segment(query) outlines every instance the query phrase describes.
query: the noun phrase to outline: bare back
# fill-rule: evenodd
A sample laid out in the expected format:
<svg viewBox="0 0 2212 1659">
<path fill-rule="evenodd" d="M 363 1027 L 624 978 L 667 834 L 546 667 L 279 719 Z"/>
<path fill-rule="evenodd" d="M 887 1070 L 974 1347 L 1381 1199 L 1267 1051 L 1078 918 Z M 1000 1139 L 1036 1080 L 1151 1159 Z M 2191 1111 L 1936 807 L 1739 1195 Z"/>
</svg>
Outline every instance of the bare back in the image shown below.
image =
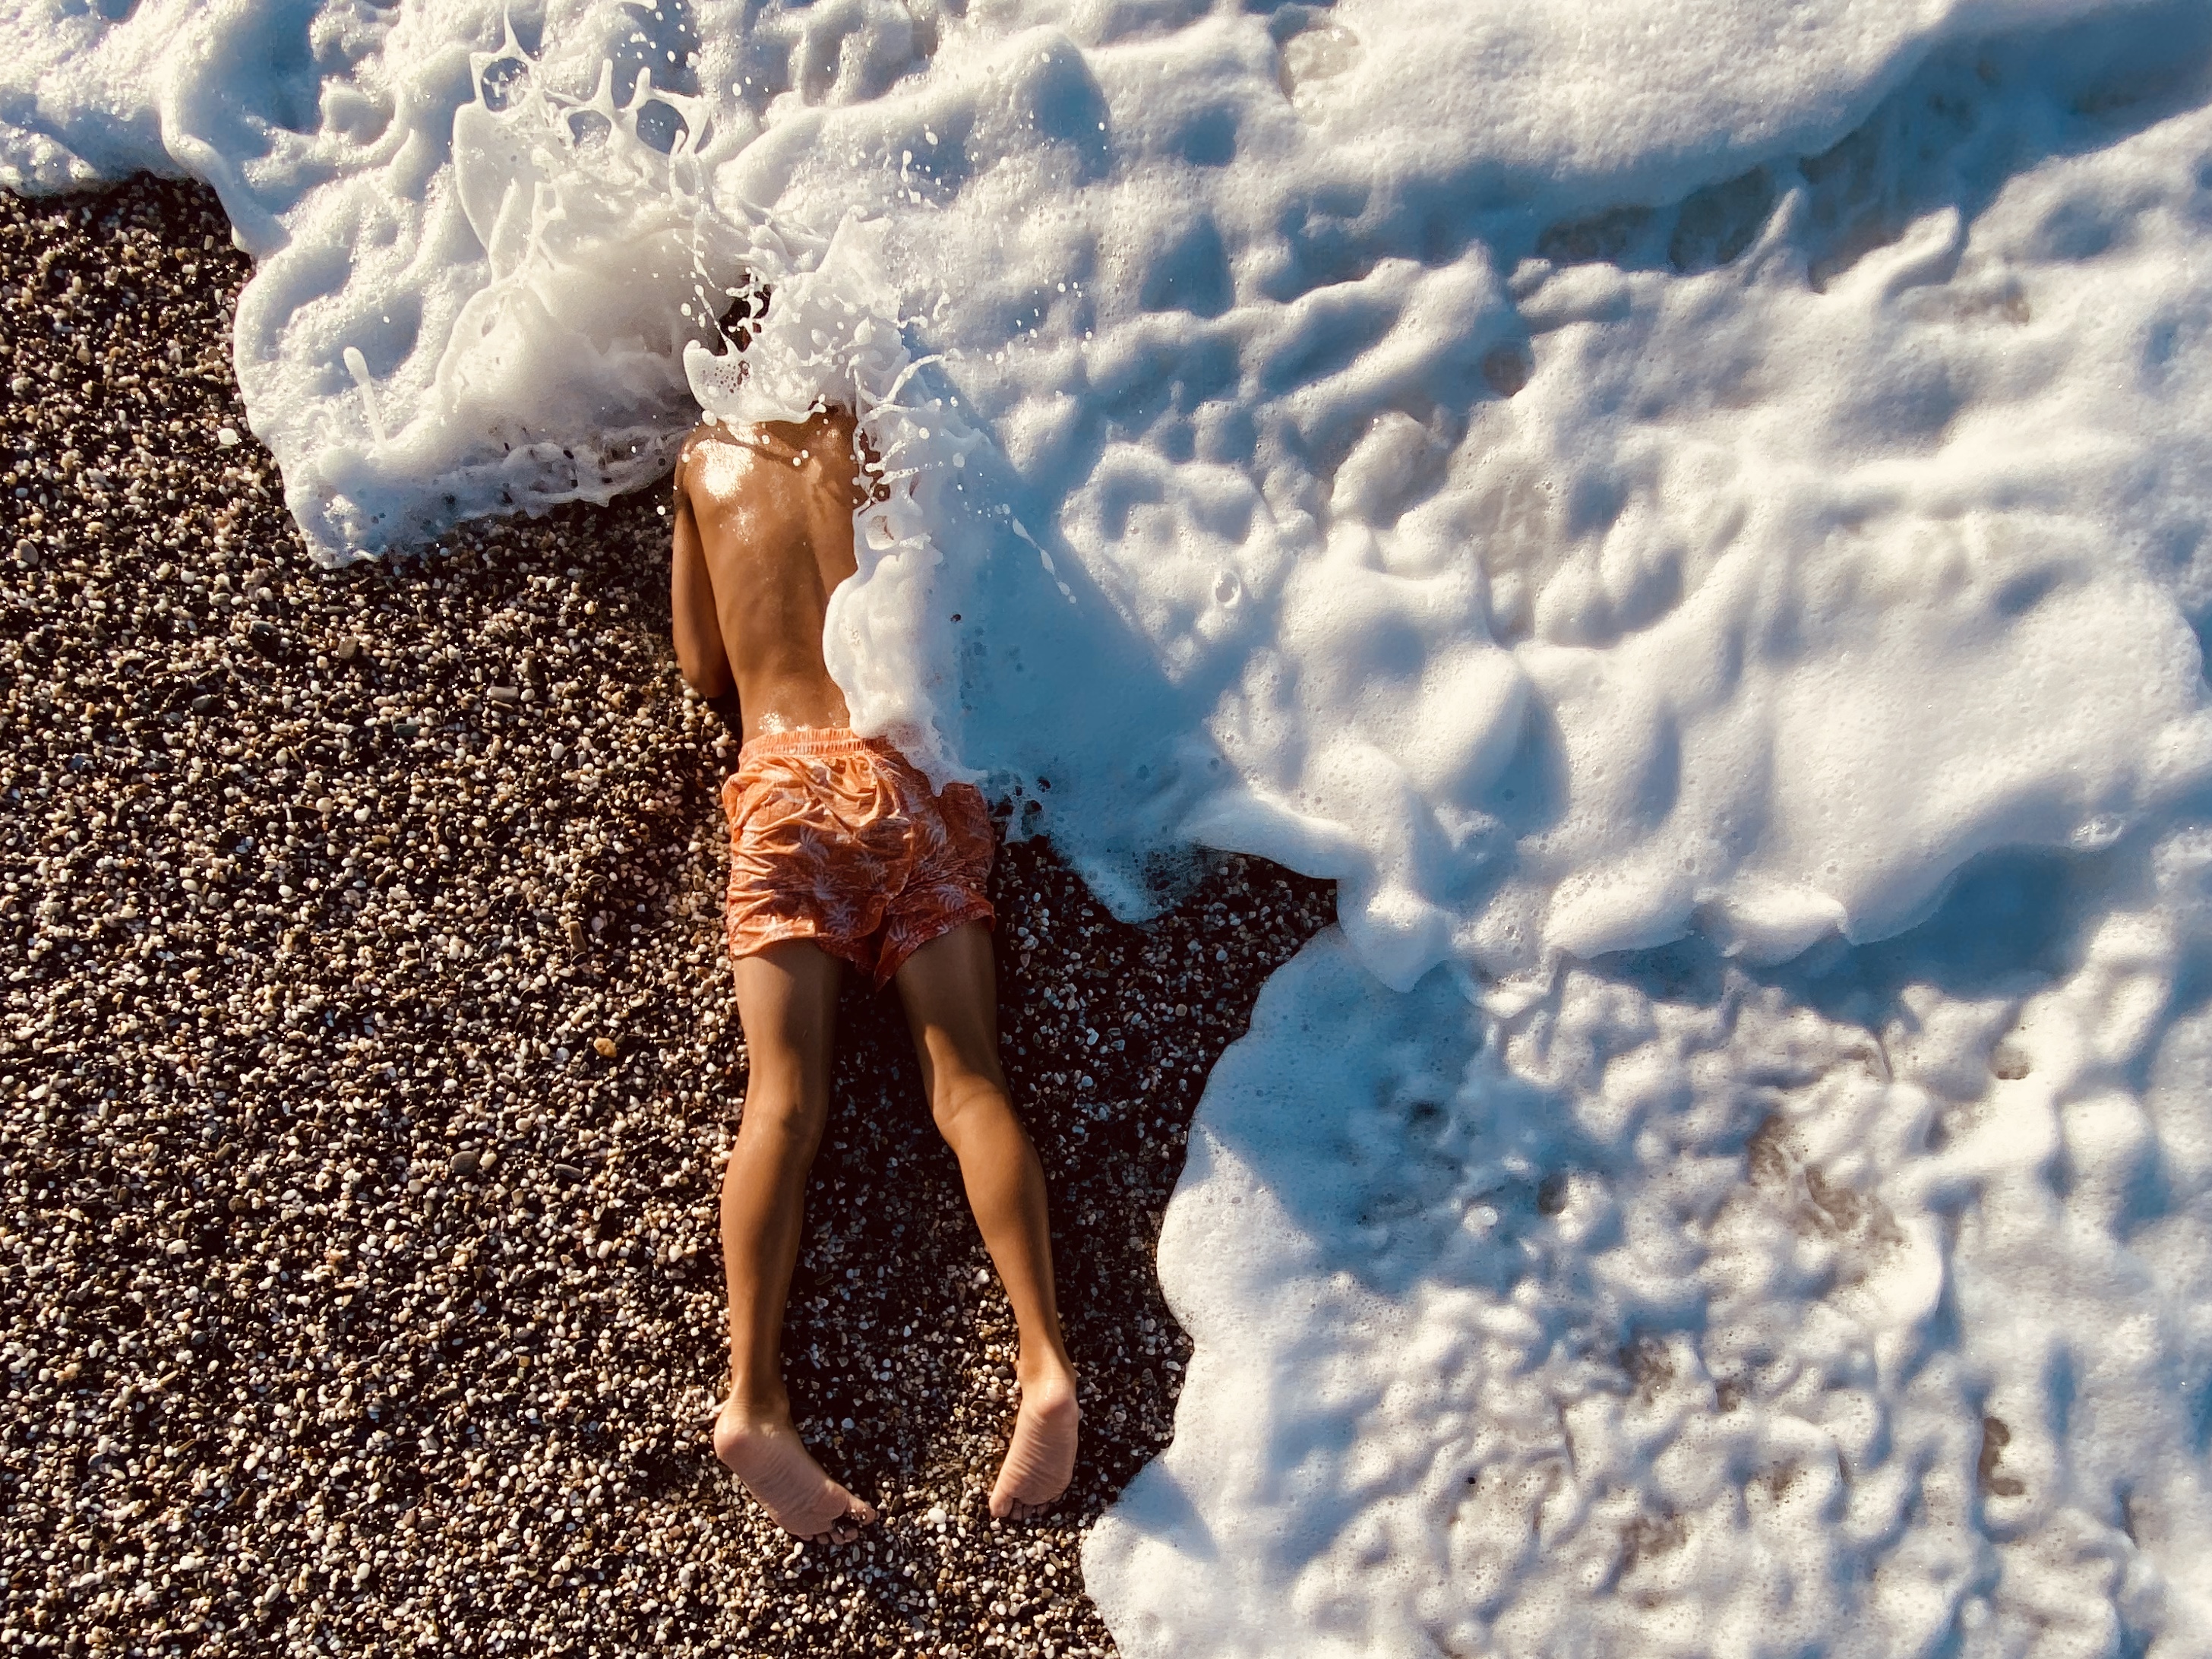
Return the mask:
<svg viewBox="0 0 2212 1659">
<path fill-rule="evenodd" d="M 822 643 L 830 596 L 855 569 L 852 516 L 860 499 L 852 417 L 830 409 L 802 423 L 773 422 L 742 427 L 702 424 L 687 442 L 676 467 L 672 580 L 672 631 L 678 659 L 687 681 L 703 696 L 738 694 L 745 737 L 797 726 L 840 727 L 848 724 L 848 705 L 824 666 Z"/>
</svg>

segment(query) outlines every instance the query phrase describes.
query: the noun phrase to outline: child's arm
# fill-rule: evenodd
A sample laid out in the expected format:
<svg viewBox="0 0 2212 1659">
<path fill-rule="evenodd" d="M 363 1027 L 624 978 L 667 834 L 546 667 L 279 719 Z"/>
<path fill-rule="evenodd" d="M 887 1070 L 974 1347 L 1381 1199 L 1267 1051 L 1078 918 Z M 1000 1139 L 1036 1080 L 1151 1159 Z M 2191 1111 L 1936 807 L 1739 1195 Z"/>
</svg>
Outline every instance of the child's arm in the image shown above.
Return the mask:
<svg viewBox="0 0 2212 1659">
<path fill-rule="evenodd" d="M 673 648 L 684 679 L 702 699 L 711 700 L 728 695 L 734 688 L 709 574 L 699 532 L 684 483 L 686 454 L 677 468 L 674 495 L 672 557 L 672 628 Z"/>
</svg>

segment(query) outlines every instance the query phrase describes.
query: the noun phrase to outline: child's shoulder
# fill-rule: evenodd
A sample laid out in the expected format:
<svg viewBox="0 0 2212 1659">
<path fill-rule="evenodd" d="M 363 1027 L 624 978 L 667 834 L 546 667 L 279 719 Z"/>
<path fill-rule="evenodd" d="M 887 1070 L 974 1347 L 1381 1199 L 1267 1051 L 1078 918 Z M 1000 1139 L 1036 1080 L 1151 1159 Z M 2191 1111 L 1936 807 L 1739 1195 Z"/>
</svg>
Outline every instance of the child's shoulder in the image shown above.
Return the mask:
<svg viewBox="0 0 2212 1659">
<path fill-rule="evenodd" d="M 733 425 L 708 416 L 688 434 L 678 453 L 672 482 L 674 492 L 680 500 L 703 490 L 713 495 L 718 485 L 727 486 L 730 468 L 714 465 L 714 461 L 749 453 L 759 448 L 754 428 Z"/>
<path fill-rule="evenodd" d="M 674 466 L 674 482 L 679 492 L 684 486 L 687 476 L 701 450 L 708 445 L 719 441 L 729 441 L 729 430 L 714 417 L 708 416 L 697 423 L 685 437 L 678 450 Z"/>
</svg>

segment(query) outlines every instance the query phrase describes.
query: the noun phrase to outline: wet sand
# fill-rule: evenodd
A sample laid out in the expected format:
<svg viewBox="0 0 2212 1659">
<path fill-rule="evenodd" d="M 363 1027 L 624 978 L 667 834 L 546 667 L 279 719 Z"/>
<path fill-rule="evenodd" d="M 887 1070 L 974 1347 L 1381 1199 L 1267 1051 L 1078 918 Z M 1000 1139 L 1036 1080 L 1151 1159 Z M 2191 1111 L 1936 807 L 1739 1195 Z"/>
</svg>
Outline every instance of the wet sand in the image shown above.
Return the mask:
<svg viewBox="0 0 2212 1659">
<path fill-rule="evenodd" d="M 325 573 L 301 548 L 228 372 L 230 303 L 246 271 L 210 197 L 143 180 L 98 197 L 0 204 L 0 322 L 9 349 L 0 534 L 0 1650 L 27 1653 L 1095 1653 L 1112 1644 L 1080 1588 L 1081 1530 L 1166 1438 L 1188 1344 L 1159 1298 L 1152 1250 L 1202 1080 L 1267 975 L 1332 915 L 1332 890 L 1250 860 L 1221 860 L 1168 915 L 1142 928 L 1113 922 L 1039 838 L 1009 844 L 997 870 L 1008 1069 L 1048 1169 L 1072 1347 L 1085 1373 L 1085 1454 L 1058 1516 L 1029 1528 L 992 1522 L 983 1506 L 1011 1417 L 1012 1334 L 890 1006 L 848 988 L 836 1119 L 817 1170 L 787 1340 L 795 1406 L 829 1468 L 886 1512 L 863 1547 L 797 1550 L 714 1463 L 704 1430 L 724 1354 L 714 1198 L 745 1074 L 719 929 L 720 781 L 736 750 L 718 716 L 684 694 L 665 645 L 665 526 L 654 496 L 460 533 L 422 557 Z"/>
</svg>

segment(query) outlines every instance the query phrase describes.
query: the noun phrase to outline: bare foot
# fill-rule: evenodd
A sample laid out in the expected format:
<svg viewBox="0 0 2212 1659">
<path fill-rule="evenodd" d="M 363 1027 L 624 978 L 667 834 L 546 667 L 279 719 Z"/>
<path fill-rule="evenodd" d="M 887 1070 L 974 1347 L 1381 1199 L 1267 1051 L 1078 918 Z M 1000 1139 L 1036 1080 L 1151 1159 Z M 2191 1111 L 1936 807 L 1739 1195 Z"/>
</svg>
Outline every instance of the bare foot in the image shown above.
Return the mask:
<svg viewBox="0 0 2212 1659">
<path fill-rule="evenodd" d="M 1012 1440 L 988 1504 L 993 1516 L 1024 1521 L 1039 1515 L 1061 1496 L 1071 1480 L 1077 1451 L 1079 1416 L 1073 1375 L 1057 1368 L 1022 1382 L 1021 1401 Z"/>
<path fill-rule="evenodd" d="M 840 1544 L 853 1541 L 861 1528 L 878 1518 L 872 1508 L 830 1479 L 808 1451 L 786 1414 L 742 1415 L 735 1409 L 734 1401 L 726 1401 L 717 1416 L 713 1435 L 716 1455 L 735 1474 L 775 1522 L 790 1534 L 809 1542 Z"/>
</svg>

